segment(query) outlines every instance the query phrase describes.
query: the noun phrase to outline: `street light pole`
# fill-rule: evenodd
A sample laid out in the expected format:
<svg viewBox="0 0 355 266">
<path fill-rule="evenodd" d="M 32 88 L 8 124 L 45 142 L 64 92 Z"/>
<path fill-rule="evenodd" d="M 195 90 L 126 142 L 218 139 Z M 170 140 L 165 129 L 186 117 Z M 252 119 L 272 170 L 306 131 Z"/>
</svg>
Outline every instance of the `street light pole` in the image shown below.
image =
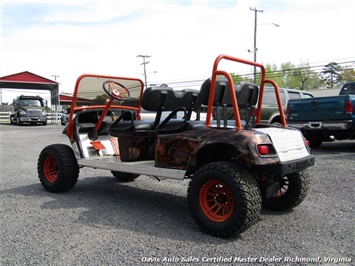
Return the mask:
<svg viewBox="0 0 355 266">
<path fill-rule="evenodd" d="M 143 65 L 144 69 L 145 86 L 146 89 L 148 87 L 147 80 L 146 68 L 146 64 L 150 63 L 148 62 L 150 61 L 146 62 L 146 58 L 150 58 L 152 56 L 144 55 L 137 55 L 137 57 L 142 57 L 143 59 L 143 63 L 140 64 Z"/>
<path fill-rule="evenodd" d="M 254 62 L 256 62 L 257 58 L 257 48 L 256 43 L 257 27 L 257 12 L 259 12 L 263 13 L 263 10 L 258 10 L 255 8 L 251 8 L 250 6 L 250 10 L 254 11 L 254 18 L 255 16 L 254 21 L 255 19 L 254 24 L 254 52 L 253 50 L 254 56 Z M 254 66 L 254 83 L 256 83 L 256 66 Z"/>
</svg>

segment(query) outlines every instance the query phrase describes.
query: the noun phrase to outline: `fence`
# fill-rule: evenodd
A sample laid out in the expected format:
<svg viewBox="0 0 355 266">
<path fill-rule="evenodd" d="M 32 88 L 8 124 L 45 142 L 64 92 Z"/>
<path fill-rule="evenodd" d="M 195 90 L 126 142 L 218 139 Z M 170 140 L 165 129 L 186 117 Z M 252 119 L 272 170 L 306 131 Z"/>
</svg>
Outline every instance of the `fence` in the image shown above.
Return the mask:
<svg viewBox="0 0 355 266">
<path fill-rule="evenodd" d="M 47 112 L 47 123 L 50 124 L 60 124 L 60 118 L 62 114 L 63 113 L 57 113 L 57 116 L 55 112 Z M 0 112 L 0 123 L 5 124 L 10 124 L 10 118 L 11 112 L 7 111 L 9 112 Z"/>
</svg>

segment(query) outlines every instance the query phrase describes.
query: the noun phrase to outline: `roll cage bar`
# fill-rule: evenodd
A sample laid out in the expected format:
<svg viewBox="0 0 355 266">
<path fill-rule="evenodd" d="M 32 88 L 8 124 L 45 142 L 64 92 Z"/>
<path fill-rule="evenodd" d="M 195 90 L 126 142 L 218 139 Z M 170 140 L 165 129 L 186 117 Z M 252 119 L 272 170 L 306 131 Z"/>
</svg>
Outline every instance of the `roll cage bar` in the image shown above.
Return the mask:
<svg viewBox="0 0 355 266">
<path fill-rule="evenodd" d="M 234 84 L 233 80 L 231 76 L 228 72 L 218 69 L 219 63 L 223 60 L 227 60 L 241 63 L 253 66 L 260 68 L 261 72 L 261 76 L 259 98 L 256 117 L 256 124 L 260 123 L 262 108 L 262 103 L 265 83 L 270 83 L 274 88 L 281 120 L 282 127 L 287 125 L 282 105 L 281 97 L 280 95 L 278 86 L 276 82 L 272 80 L 266 78 L 266 72 L 265 68 L 262 64 L 222 54 L 216 58 L 214 64 L 212 73 L 211 84 L 211 89 L 209 97 L 207 112 L 206 122 L 206 126 L 210 126 L 212 118 L 214 96 L 216 88 L 216 80 L 218 75 L 223 75 L 228 80 L 233 109 L 235 118 L 236 126 L 236 130 L 242 129 L 242 126 L 238 107 L 238 103 L 236 95 L 234 88 Z"/>
</svg>

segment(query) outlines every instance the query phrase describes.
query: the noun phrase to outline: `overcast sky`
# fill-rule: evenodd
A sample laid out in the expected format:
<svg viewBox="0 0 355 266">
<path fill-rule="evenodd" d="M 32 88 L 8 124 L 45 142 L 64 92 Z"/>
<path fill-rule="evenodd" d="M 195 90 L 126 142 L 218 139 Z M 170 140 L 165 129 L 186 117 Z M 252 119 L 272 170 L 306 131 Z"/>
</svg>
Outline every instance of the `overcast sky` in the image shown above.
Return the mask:
<svg viewBox="0 0 355 266">
<path fill-rule="evenodd" d="M 181 1 L 163 0 L 97 1 L 79 0 L 57 1 L 53 0 L 33 1 L 1 0 L 1 18 L 2 26 L 0 48 L 0 76 L 26 71 L 54 80 L 56 75 L 60 86 L 60 91 L 72 92 L 77 77 L 84 73 L 93 73 L 144 78 L 142 60 L 136 55 L 150 55 L 147 66 L 148 83 L 166 83 L 178 87 L 189 87 L 210 76 L 214 60 L 219 54 L 227 54 L 253 61 L 253 54 L 247 50 L 253 50 L 254 32 L 254 12 L 249 8 L 255 8 L 264 12 L 257 12 L 257 62 L 279 64 L 290 61 L 296 65 L 306 61 L 311 65 L 324 65 L 330 62 L 355 62 L 355 0 L 349 0 L 269 0 L 257 1 L 235 0 L 200 0 Z M 230 68 L 226 65 L 227 71 L 242 74 L 253 71 L 250 67 Z M 173 83 L 181 81 L 198 81 L 193 83 Z"/>
</svg>

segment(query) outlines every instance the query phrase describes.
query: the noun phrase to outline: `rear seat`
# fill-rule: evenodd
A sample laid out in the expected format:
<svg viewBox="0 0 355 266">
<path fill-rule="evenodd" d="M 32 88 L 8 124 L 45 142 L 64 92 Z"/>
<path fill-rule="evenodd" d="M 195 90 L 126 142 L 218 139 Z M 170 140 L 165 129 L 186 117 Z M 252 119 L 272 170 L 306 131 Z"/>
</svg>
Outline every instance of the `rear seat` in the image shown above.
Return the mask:
<svg viewBox="0 0 355 266">
<path fill-rule="evenodd" d="M 230 92 L 228 80 L 225 78 L 219 78 L 216 80 L 215 95 L 214 93 L 213 105 L 216 109 L 216 121 L 213 121 L 212 124 L 216 124 L 219 128 L 223 118 L 224 126 L 235 126 L 235 119 L 231 120 L 227 120 L 234 118 L 234 115 L 229 118 L 226 112 L 227 107 L 232 107 L 232 100 Z M 250 114 L 249 110 L 255 106 L 258 99 L 258 94 L 259 90 L 257 85 L 253 83 L 243 81 L 233 86 L 236 94 L 237 101 L 239 109 L 246 109 L 245 114 Z M 209 98 L 211 86 L 211 81 L 212 80 L 208 79 L 202 84 L 199 96 L 199 101 L 201 101 L 201 104 L 208 105 Z M 242 125 L 248 125 L 249 121 L 246 117 L 246 121 L 242 121 Z M 221 114 L 221 109 L 223 109 L 223 113 Z"/>
<path fill-rule="evenodd" d="M 236 93 L 237 100 L 239 109 L 247 106 L 251 106 L 256 104 L 258 96 L 258 87 L 256 84 L 249 82 L 243 81 L 233 86 Z M 225 103 L 228 107 L 232 107 L 232 103 L 229 86 L 227 79 L 223 78 L 216 80 L 216 85 L 213 106 L 221 106 Z M 208 105 L 211 84 L 211 80 L 208 79 L 202 84 L 199 97 L 202 104 Z"/>
</svg>

